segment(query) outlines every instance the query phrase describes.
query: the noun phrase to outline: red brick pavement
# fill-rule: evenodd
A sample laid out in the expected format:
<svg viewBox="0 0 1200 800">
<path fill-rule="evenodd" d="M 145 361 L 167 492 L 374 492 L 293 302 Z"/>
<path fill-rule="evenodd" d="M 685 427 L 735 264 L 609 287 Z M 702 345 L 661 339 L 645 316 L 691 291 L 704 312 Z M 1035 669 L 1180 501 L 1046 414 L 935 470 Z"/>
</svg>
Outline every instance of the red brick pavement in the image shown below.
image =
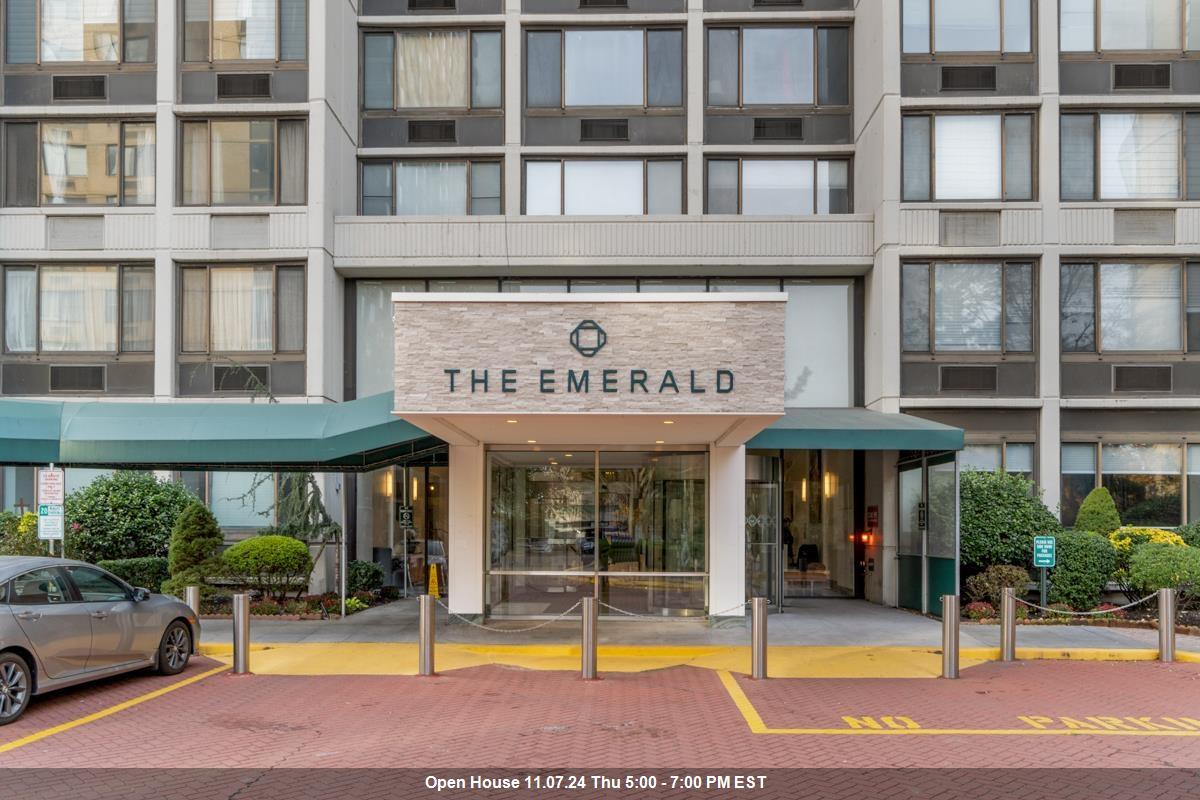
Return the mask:
<svg viewBox="0 0 1200 800">
<path fill-rule="evenodd" d="M 281 677 L 217 675 L 99 720 L 0 755 L 0 767 L 154 768 L 391 767 L 633 768 L 684 767 L 760 768 L 819 767 L 1200 767 L 1200 737 L 1049 736 L 798 736 L 753 734 L 713 671 L 688 668 L 606 676 L 601 682 L 583 683 L 573 674 L 484 667 L 452 672 L 437 678 L 383 677 Z M 770 727 L 842 727 L 841 715 L 905 715 L 925 726 L 1018 728 L 1017 715 L 1200 718 L 1200 666 L 1145 663 L 1038 662 L 1012 665 L 992 664 L 966 671 L 962 680 L 737 680 Z M 1 744 L 179 680 L 138 676 L 62 693 L 40 700 L 19 724 L 0 729 Z M 210 666 L 197 659 L 188 674 L 196 674 Z"/>
</svg>

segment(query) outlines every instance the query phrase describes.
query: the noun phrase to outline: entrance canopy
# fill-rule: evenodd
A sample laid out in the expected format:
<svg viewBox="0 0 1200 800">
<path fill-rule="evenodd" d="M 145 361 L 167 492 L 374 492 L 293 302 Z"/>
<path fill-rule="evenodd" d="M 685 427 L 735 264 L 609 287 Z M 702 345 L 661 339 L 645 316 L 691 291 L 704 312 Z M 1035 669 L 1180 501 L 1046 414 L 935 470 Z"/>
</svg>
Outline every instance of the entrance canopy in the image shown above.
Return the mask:
<svg viewBox="0 0 1200 800">
<path fill-rule="evenodd" d="M 887 414 L 861 408 L 793 408 L 747 442 L 747 448 L 768 449 L 892 450 L 943 451 L 961 450 L 964 445 L 964 432 L 960 429 L 905 414 Z"/>
<path fill-rule="evenodd" d="M 0 400 L 0 463 L 38 465 L 50 463 L 78 466 L 162 469 L 245 469 L 323 471 L 358 471 L 419 456 L 443 444 L 424 431 L 392 415 L 393 394 L 387 393 L 339 404 L 71 402 Z"/>
</svg>

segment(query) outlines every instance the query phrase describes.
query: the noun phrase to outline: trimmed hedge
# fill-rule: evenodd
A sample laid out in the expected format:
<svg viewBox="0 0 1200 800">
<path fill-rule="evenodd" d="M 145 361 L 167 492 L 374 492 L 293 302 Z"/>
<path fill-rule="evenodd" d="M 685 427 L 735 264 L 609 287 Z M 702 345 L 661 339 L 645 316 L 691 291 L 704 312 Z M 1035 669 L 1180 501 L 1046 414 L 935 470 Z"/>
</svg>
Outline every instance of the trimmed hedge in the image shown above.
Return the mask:
<svg viewBox="0 0 1200 800">
<path fill-rule="evenodd" d="M 979 571 L 995 565 L 1027 565 L 1031 563 L 1033 536 L 1058 533 L 1062 526 L 1041 501 L 1040 491 L 1028 480 L 1019 475 L 997 472 L 964 471 L 960 477 L 961 504 L 960 508 L 961 554 L 962 565 L 969 571 Z"/>
<path fill-rule="evenodd" d="M 66 497 L 65 513 L 67 552 L 73 557 L 90 562 L 167 555 L 169 539 L 177 517 L 195 498 L 182 484 L 174 481 L 159 481 L 153 474 L 122 471 L 111 475 L 102 476 Z"/>
<path fill-rule="evenodd" d="M 243 580 L 248 585 L 277 600 L 283 600 L 289 591 L 303 592 L 305 582 L 312 568 L 312 559 L 307 545 L 298 539 L 280 535 L 265 535 L 247 539 L 234 545 L 225 552 L 222 560 L 230 574 Z"/>
<path fill-rule="evenodd" d="M 97 566 L 110 572 L 135 587 L 145 588 L 154 593 L 159 593 L 163 584 L 169 577 L 167 559 L 162 557 L 143 557 L 135 558 L 97 561 Z"/>
<path fill-rule="evenodd" d="M 1049 571 L 1049 599 L 1051 603 L 1064 603 L 1076 610 L 1090 610 L 1096 607 L 1107 583 L 1112 577 L 1117 567 L 1117 557 L 1114 547 L 1106 537 L 1092 532 L 1072 530 L 1057 535 L 1056 567 Z"/>
<path fill-rule="evenodd" d="M 1150 542 L 1136 547 L 1130 560 L 1129 579 L 1131 586 L 1144 596 L 1163 588 L 1175 588 L 1188 597 L 1195 597 L 1200 588 L 1200 551 L 1195 548 L 1174 546 L 1170 544 Z M 1181 606 L 1187 599 L 1181 598 Z"/>
</svg>

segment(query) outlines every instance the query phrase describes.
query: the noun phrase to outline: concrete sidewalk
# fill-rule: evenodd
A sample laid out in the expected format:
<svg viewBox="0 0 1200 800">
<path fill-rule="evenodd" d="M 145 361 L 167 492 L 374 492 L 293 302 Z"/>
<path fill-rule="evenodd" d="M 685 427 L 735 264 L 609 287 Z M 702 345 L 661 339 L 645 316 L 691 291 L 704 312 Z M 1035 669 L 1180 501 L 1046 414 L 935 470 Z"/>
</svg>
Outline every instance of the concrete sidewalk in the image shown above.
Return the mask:
<svg viewBox="0 0 1200 800">
<path fill-rule="evenodd" d="M 771 645 L 871 647 L 941 647 L 941 621 L 910 612 L 855 600 L 815 599 L 792 601 L 783 613 L 771 613 L 768 636 Z M 255 618 L 251 624 L 254 643 L 395 643 L 417 641 L 417 601 L 410 598 L 370 609 L 341 620 L 319 621 L 275 621 Z M 706 645 L 749 645 L 749 622 L 712 626 L 698 619 L 602 617 L 599 627 L 601 644 L 697 646 Z M 452 617 L 439 608 L 438 640 L 445 643 L 514 645 L 519 644 L 577 644 L 580 634 L 578 617 L 546 623 L 536 620 L 488 620 L 486 631 Z M 1035 648 L 1157 649 L 1157 631 L 1093 626 L 1030 626 L 1018 627 L 1018 646 Z M 961 647 L 999 647 L 999 625 L 962 624 Z M 232 640 L 231 620 L 203 620 L 202 644 L 229 644 Z M 1200 637 L 1179 636 L 1178 649 L 1200 653 Z"/>
</svg>

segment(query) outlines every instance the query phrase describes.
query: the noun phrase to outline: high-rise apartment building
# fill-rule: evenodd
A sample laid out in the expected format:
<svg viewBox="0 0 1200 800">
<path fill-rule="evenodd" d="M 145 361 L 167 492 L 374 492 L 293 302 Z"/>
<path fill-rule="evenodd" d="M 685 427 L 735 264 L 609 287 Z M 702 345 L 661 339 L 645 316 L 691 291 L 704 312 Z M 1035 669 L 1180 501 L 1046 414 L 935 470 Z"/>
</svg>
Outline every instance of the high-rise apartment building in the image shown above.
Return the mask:
<svg viewBox="0 0 1200 800">
<path fill-rule="evenodd" d="M 436 568 L 456 612 L 515 616 L 561 612 L 587 591 L 635 613 L 738 615 L 747 592 L 772 598 L 853 596 L 935 612 L 957 576 L 956 459 L 960 466 L 1028 474 L 1069 524 L 1088 489 L 1107 485 L 1127 523 L 1170 526 L 1200 518 L 1200 113 L 1200 1 L 1174 0 L 0 0 L 1 413 L 17 421 L 56 400 L 62 418 L 118 403 L 131 431 L 62 424 L 46 435 L 74 487 L 115 466 L 156 469 L 193 487 L 233 538 L 272 523 L 274 471 L 318 470 L 356 558 L 383 563 L 391 581 L 421 586 Z M 32 465 L 47 460 L 11 427 L 0 497 L 10 510 L 34 503 Z M 243 447 L 185 448 L 190 439 L 221 441 L 222 419 L 237 420 Z M 271 426 L 314 426 L 302 456 Z M 371 428 L 370 413 L 404 421 Z"/>
</svg>

